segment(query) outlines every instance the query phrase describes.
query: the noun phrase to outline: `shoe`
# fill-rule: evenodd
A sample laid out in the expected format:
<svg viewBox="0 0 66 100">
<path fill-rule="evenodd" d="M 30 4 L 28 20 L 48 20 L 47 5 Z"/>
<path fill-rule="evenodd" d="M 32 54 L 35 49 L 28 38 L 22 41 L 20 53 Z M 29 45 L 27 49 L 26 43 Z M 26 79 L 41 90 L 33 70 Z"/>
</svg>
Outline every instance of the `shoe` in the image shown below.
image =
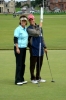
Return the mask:
<svg viewBox="0 0 66 100">
<path fill-rule="evenodd" d="M 39 82 L 36 80 L 31 80 L 32 83 L 37 84 Z"/>
<path fill-rule="evenodd" d="M 39 82 L 46 82 L 46 80 L 40 79 Z"/>
<path fill-rule="evenodd" d="M 24 81 L 21 83 L 26 84 L 27 84 L 27 81 Z"/>
<path fill-rule="evenodd" d="M 18 82 L 18 83 L 15 84 L 17 85 L 22 85 L 23 83 L 22 82 Z"/>
</svg>

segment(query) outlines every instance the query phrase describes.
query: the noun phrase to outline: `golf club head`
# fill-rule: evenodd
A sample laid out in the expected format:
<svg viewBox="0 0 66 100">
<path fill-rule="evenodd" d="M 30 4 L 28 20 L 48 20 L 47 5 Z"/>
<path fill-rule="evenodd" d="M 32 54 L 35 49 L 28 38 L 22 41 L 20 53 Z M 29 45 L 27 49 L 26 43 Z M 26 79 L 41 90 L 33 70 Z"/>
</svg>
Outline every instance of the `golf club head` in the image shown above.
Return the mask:
<svg viewBox="0 0 66 100">
<path fill-rule="evenodd" d="M 40 83 L 38 83 L 38 87 L 40 87 Z"/>
<path fill-rule="evenodd" d="M 55 82 L 53 79 L 51 82 Z"/>
</svg>

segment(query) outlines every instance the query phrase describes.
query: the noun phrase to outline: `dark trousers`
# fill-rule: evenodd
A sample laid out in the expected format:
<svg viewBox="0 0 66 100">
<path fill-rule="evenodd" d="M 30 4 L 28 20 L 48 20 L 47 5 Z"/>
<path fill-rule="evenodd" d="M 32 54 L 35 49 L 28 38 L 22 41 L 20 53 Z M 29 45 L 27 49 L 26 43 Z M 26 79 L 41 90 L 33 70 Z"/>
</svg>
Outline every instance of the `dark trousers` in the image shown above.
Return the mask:
<svg viewBox="0 0 66 100">
<path fill-rule="evenodd" d="M 30 70 L 31 80 L 35 80 L 36 79 L 37 80 L 41 78 L 40 75 L 40 73 L 43 61 L 43 56 L 39 57 L 35 56 L 30 56 Z M 36 67 L 36 76 L 34 75 L 35 65 Z"/>
<path fill-rule="evenodd" d="M 15 56 L 16 60 L 16 67 L 15 80 L 15 85 L 17 82 L 21 82 L 24 81 L 24 76 L 25 68 L 25 64 L 26 52 L 26 48 L 20 48 L 20 54 L 16 53 L 16 48 L 14 47 Z"/>
</svg>

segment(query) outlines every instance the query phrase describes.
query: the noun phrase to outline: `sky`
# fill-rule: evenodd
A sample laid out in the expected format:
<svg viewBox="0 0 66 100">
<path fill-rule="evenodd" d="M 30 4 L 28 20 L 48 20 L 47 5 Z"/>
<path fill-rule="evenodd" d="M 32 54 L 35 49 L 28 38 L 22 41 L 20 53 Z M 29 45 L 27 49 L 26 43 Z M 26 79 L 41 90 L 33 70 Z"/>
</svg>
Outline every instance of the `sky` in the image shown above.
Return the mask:
<svg viewBox="0 0 66 100">
<path fill-rule="evenodd" d="M 28 1 L 26 0 L 14 0 L 17 1 Z M 3 0 L 7 2 L 11 0 Z"/>
<path fill-rule="evenodd" d="M 26 0 L 14 0 L 16 1 L 20 1 L 18 2 L 23 1 L 28 1 Z M 7 2 L 10 1 L 12 0 L 10 0 L 3 0 Z M 32 1 L 36 1 L 34 0 L 29 0 Z"/>
</svg>

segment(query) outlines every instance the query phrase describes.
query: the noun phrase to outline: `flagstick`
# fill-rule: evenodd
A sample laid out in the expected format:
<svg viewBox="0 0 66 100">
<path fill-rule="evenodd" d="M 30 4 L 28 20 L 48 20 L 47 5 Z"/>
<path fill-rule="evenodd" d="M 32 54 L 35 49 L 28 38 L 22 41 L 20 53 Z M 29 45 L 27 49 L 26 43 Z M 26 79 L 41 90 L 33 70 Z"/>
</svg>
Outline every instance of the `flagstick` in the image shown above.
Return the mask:
<svg viewBox="0 0 66 100">
<path fill-rule="evenodd" d="M 41 37 L 42 35 L 41 30 L 43 19 L 43 7 L 41 7 L 41 11 L 40 18 L 40 37 L 39 50 L 39 77 L 40 78 L 40 63 L 41 55 Z M 40 80 L 41 79 L 39 79 L 38 85 L 39 87 L 40 85 Z"/>
</svg>

